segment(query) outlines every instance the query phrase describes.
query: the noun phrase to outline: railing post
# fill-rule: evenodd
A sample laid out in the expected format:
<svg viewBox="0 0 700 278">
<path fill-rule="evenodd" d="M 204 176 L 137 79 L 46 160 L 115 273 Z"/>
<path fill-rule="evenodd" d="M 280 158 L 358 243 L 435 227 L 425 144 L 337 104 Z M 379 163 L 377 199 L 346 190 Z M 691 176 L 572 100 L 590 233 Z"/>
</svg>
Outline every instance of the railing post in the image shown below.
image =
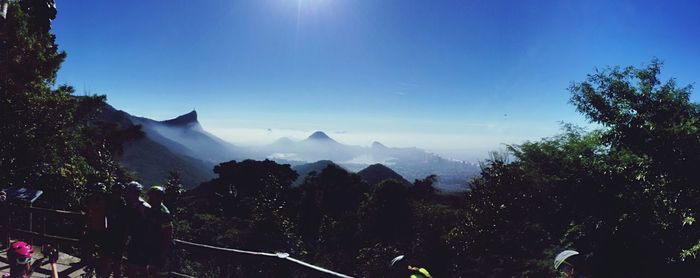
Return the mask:
<svg viewBox="0 0 700 278">
<path fill-rule="evenodd" d="M 31 232 L 33 232 L 33 211 L 30 209 L 29 212 L 29 223 L 28 230 Z M 33 238 L 30 242 L 32 243 L 30 244 L 36 244 L 36 242 Z M 32 208 L 32 204 L 30 202 L 29 206 L 30 207 L 28 208 Z"/>
<path fill-rule="evenodd" d="M 42 229 L 41 233 L 42 237 L 45 237 L 46 235 L 46 214 L 43 214 L 42 217 Z"/>
<path fill-rule="evenodd" d="M 5 248 L 9 247 L 10 241 L 10 229 L 11 231 L 10 222 L 10 208 L 7 204 L 4 204 L 0 205 L 2 211 L 0 213 L 1 220 L 3 225 L 2 236 L 2 240 Z"/>
</svg>

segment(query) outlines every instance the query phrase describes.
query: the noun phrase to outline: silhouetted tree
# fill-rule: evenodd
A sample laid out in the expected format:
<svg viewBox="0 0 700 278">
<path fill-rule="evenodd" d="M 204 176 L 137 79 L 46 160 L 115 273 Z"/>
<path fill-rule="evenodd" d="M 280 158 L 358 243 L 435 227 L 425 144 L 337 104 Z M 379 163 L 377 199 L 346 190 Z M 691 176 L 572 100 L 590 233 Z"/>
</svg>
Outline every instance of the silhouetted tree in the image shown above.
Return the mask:
<svg viewBox="0 0 700 278">
<path fill-rule="evenodd" d="M 6 17 L 2 21 L 0 33 L 0 117 L 0 184 L 7 186 L 37 187 L 47 192 L 39 201 L 45 206 L 76 209 L 85 194 L 85 185 L 98 182 L 108 183 L 125 174 L 112 159 L 111 149 L 119 149 L 114 143 L 110 149 L 104 141 L 92 136 L 103 132 L 96 132 L 99 128 L 91 124 L 106 99 L 102 96 L 75 97 L 73 88 L 68 85 L 55 86 L 56 74 L 66 56 L 65 52 L 58 50 L 54 35 L 50 33 L 51 23 L 57 14 L 53 0 L 33 0 L 29 1 L 10 1 Z"/>
<path fill-rule="evenodd" d="M 190 192 L 181 202 L 188 207 L 182 227 L 188 237 L 223 245 L 268 250 L 292 250 L 312 263 L 363 277 L 384 277 L 390 259 L 399 254 L 406 254 L 439 277 L 537 277 L 556 276 L 551 260 L 560 250 L 572 248 L 581 252 L 579 272 L 586 272 L 586 264 L 593 276 L 694 277 L 699 275 L 700 261 L 694 257 L 700 248 L 695 212 L 699 210 L 700 176 L 694 169 L 700 162 L 700 149 L 698 105 L 689 101 L 690 87 L 677 88 L 673 81 L 659 83 L 660 62 L 654 61 L 647 68 L 604 69 L 571 86 L 572 101 L 581 112 L 603 128 L 589 131 L 567 124 L 560 135 L 508 147 L 483 163 L 480 175 L 470 181 L 471 189 L 459 195 L 439 194 L 434 187 L 436 176 L 429 176 L 408 186 L 389 179 L 370 189 L 358 176 L 333 165 L 308 176 L 299 187 L 291 188 L 290 184 L 296 177 L 288 166 L 268 161 L 227 162 L 216 167 L 219 177 Z M 290 276 L 285 270 L 269 265 L 244 264 L 245 271 L 268 276 Z"/>
<path fill-rule="evenodd" d="M 418 179 L 415 180 L 411 189 L 411 194 L 414 195 L 414 198 L 423 199 L 427 199 L 432 198 L 435 194 L 439 192 L 439 190 L 435 186 L 438 180 L 438 176 L 433 174 L 428 176 L 423 179 L 418 180 Z"/>
<path fill-rule="evenodd" d="M 176 217 L 179 213 L 179 208 L 175 207 L 184 191 L 184 187 L 182 183 L 181 174 L 178 170 L 170 170 L 168 174 L 165 185 L 165 197 L 164 202 L 167 207 L 170 208 L 171 211 Z"/>
<path fill-rule="evenodd" d="M 376 186 L 369 195 L 367 199 L 361 206 L 358 214 L 363 221 L 361 223 L 360 232 L 372 242 L 394 243 L 394 245 L 403 247 L 409 241 L 412 234 L 412 212 L 408 192 L 409 188 L 397 181 L 390 179 L 382 182 Z"/>
<path fill-rule="evenodd" d="M 460 256 L 468 258 L 460 275 L 533 276 L 552 275 L 549 263 L 556 252 L 572 247 L 582 253 L 583 263 L 590 265 L 593 276 L 698 276 L 698 261 L 692 257 L 698 233 L 693 214 L 698 208 L 698 173 L 691 171 L 700 158 L 698 134 L 697 106 L 689 102 L 689 87 L 677 88 L 672 80 L 663 84 L 658 81 L 660 62 L 654 61 L 646 68 L 606 69 L 589 76 L 587 81 L 572 84 L 572 101 L 589 119 L 602 125 L 603 129 L 589 132 L 567 125 L 561 136 L 509 147 L 508 151 L 514 158 L 512 162 L 496 159 L 485 165 L 480 176 L 474 180 L 458 227 L 450 232 L 450 240 Z"/>
</svg>

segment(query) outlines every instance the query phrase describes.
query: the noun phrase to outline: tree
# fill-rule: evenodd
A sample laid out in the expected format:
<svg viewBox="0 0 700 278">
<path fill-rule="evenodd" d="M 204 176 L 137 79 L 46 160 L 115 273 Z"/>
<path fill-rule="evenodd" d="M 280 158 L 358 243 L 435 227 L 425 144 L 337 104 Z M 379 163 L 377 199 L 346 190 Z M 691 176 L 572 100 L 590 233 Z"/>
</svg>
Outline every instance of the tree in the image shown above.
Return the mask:
<svg viewBox="0 0 700 278">
<path fill-rule="evenodd" d="M 296 206 L 296 218 L 298 225 L 298 232 L 304 241 L 306 248 L 312 256 L 312 260 L 322 265 L 346 272 L 353 270 L 356 266 L 354 258 L 357 247 L 356 235 L 358 222 L 357 210 L 368 187 L 357 174 L 350 173 L 336 165 L 330 164 L 317 175 L 313 174 L 309 175 L 298 189 L 300 198 Z"/>
<path fill-rule="evenodd" d="M 172 170 L 168 172 L 168 176 L 165 185 L 165 200 L 164 202 L 167 207 L 171 209 L 173 213 L 177 216 L 179 208 L 175 206 L 179 202 L 180 198 L 184 191 L 184 187 L 182 183 L 181 174 L 178 170 Z"/>
<path fill-rule="evenodd" d="M 90 134 L 103 134 L 91 122 L 104 104 L 104 96 L 75 97 L 73 88 L 67 85 L 56 86 L 56 74 L 66 56 L 65 52 L 58 50 L 54 35 L 50 33 L 51 22 L 56 16 L 55 4 L 50 0 L 10 1 L 6 17 L 2 21 L 0 36 L 0 122 L 0 184 L 12 186 L 35 187 L 47 191 L 40 201 L 46 206 L 69 208 L 77 206 L 85 194 L 84 186 L 97 182 L 110 183 L 123 173 L 118 165 L 113 162 L 110 150 L 105 141 L 94 138 Z"/>
<path fill-rule="evenodd" d="M 413 186 L 411 188 L 411 193 L 414 198 L 423 199 L 428 199 L 435 196 L 435 194 L 439 192 L 439 188 L 438 190 L 435 186 L 436 182 L 437 184 L 438 179 L 437 175 L 432 174 L 432 175 L 427 176 L 423 179 L 419 180 L 419 179 L 414 180 Z"/>
<path fill-rule="evenodd" d="M 693 224 L 698 205 L 698 173 L 693 171 L 700 159 L 700 141 L 698 135 L 697 105 L 689 102 L 690 87 L 677 88 L 672 80 L 662 84 L 658 79 L 661 63 L 653 60 L 647 68 L 609 68 L 588 76 L 587 80 L 571 85 L 572 103 L 592 121 L 602 125 L 603 129 L 587 132 L 567 124 L 563 134 L 536 142 L 527 142 L 507 149 L 514 158 L 511 162 L 496 157 L 483 167 L 481 175 L 472 182 L 472 190 L 466 193 L 466 204 L 459 225 L 450 232 L 450 241 L 460 256 L 469 258 L 461 275 L 532 276 L 551 275 L 551 258 L 559 251 L 570 248 L 580 251 L 583 265 L 589 265 L 592 276 L 698 276 L 699 262 L 692 256 L 698 249 L 698 227 Z"/>
<path fill-rule="evenodd" d="M 413 215 L 409 197 L 409 188 L 396 180 L 390 179 L 382 182 L 375 187 L 360 207 L 358 212 L 359 216 L 362 220 L 360 228 L 360 232 L 365 236 L 367 241 L 371 242 L 392 243 L 396 246 L 405 246 L 410 241 L 412 234 L 412 217 Z"/>
<path fill-rule="evenodd" d="M 573 94 L 572 101 L 576 108 L 591 120 L 605 127 L 602 134 L 603 144 L 609 149 L 610 153 L 624 169 L 617 168 L 621 185 L 627 183 L 625 199 L 633 200 L 639 211 L 646 211 L 647 215 L 640 213 L 631 214 L 640 217 L 640 224 L 648 231 L 641 233 L 637 230 L 635 235 L 646 234 L 649 240 L 644 243 L 656 257 L 654 259 L 670 262 L 662 268 L 683 271 L 698 267 L 697 259 L 678 263 L 689 254 L 682 251 L 698 242 L 700 229 L 691 223 L 700 207 L 700 173 L 696 169 L 700 159 L 700 118 L 697 104 L 690 102 L 692 86 L 678 87 L 673 79 L 663 82 L 658 78 L 663 64 L 655 58 L 646 68 L 609 68 L 588 76 L 585 81 L 573 84 L 570 88 Z"/>
<path fill-rule="evenodd" d="M 304 254 L 299 237 L 295 234 L 296 224 L 290 219 L 294 214 L 293 207 L 288 204 L 288 197 L 291 183 L 298 177 L 288 164 L 281 165 L 269 160 L 259 161 L 245 160 L 240 162 L 230 161 L 215 166 L 214 171 L 219 176 L 182 195 L 177 207 L 182 208 L 178 223 L 179 233 L 183 238 L 214 245 L 269 252 L 280 251 L 296 254 Z M 252 257 L 243 259 L 236 271 L 240 276 L 244 273 L 255 273 L 261 276 L 288 276 L 286 266 L 272 262 L 260 262 L 258 258 Z M 195 258 L 189 256 L 187 260 Z M 210 258 L 200 257 L 205 260 Z"/>
</svg>

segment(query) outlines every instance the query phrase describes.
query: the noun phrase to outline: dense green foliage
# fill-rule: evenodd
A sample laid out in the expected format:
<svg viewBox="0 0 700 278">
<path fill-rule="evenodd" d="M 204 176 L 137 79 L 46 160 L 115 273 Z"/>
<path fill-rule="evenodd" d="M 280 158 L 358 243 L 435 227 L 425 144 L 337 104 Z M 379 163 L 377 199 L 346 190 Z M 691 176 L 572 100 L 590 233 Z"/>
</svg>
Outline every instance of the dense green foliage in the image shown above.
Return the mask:
<svg viewBox="0 0 700 278">
<path fill-rule="evenodd" d="M 46 193 L 40 200 L 44 206 L 75 209 L 85 195 L 85 186 L 99 181 L 112 182 L 118 178 L 124 178 L 124 172 L 113 162 L 111 154 L 121 150 L 120 146 L 126 140 L 139 136 L 138 128 L 123 132 L 115 127 L 94 120 L 97 113 L 105 104 L 102 96 L 75 97 L 73 88 L 67 85 L 55 86 L 57 72 L 66 55 L 55 43 L 55 36 L 49 32 L 51 24 L 57 13 L 52 1 L 33 0 L 29 1 L 11 1 L 6 18 L 1 19 L 0 36 L 0 185 L 5 186 L 17 186 L 43 189 Z"/>
<path fill-rule="evenodd" d="M 312 172 L 298 188 L 290 186 L 298 175 L 287 165 L 280 165 L 274 162 L 246 160 L 241 162 L 234 161 L 221 164 L 214 169 L 220 177 L 184 194 L 177 206 L 183 208 L 177 224 L 179 236 L 189 240 L 215 245 L 254 250 L 287 252 L 320 265 L 343 272 L 365 276 L 381 276 L 388 262 L 385 256 L 395 256 L 396 252 L 417 253 L 420 258 L 446 268 L 452 260 L 436 250 L 449 251 L 445 242 L 433 237 L 446 235 L 448 228 L 436 223 L 455 223 L 457 211 L 439 203 L 450 198 L 432 193 L 435 176 L 417 182 L 422 186 L 411 187 L 394 180 L 387 180 L 374 187 L 365 184 L 359 175 L 351 173 L 331 163 L 319 173 Z M 279 264 L 268 265 L 264 260 L 249 260 L 237 270 L 239 275 L 247 274 L 286 276 L 290 270 Z M 190 255 L 189 259 L 196 260 L 196 256 Z M 190 263 L 181 266 L 191 267 Z M 435 271 L 439 274 L 448 272 Z"/>
<path fill-rule="evenodd" d="M 697 225 L 692 225 L 698 206 L 698 173 L 694 170 L 700 157 L 698 131 L 698 113 L 695 104 L 689 102 L 690 87 L 677 88 L 672 80 L 662 84 L 657 79 L 662 65 L 655 60 L 646 68 L 609 69 L 590 75 L 585 81 L 571 85 L 573 104 L 592 121 L 601 125 L 602 129 L 588 133 L 568 125 L 561 136 L 510 147 L 514 162 L 492 161 L 473 182 L 472 190 L 467 193 L 467 205 L 460 224 L 453 232 L 451 239 L 461 256 L 469 257 L 468 274 L 505 276 L 524 275 L 540 276 L 547 272 L 553 255 L 565 248 L 580 250 L 592 276 L 658 277 L 671 276 L 682 277 L 698 275 L 699 265 L 691 251 L 685 251 L 696 243 L 699 236 Z"/>
<path fill-rule="evenodd" d="M 198 213 L 183 218 L 183 224 L 194 218 L 200 231 L 185 230 L 191 239 L 205 240 L 209 243 L 263 250 L 284 250 L 317 264 L 358 276 L 380 277 L 386 275 L 388 261 L 396 255 L 405 253 L 439 277 L 472 277 L 553 276 L 552 259 L 560 251 L 570 248 L 582 252 L 578 271 L 601 277 L 698 276 L 700 268 L 696 257 L 700 232 L 694 221 L 698 205 L 698 172 L 694 170 L 700 159 L 698 109 L 689 100 L 690 87 L 677 88 L 672 80 L 662 84 L 657 79 L 662 66 L 654 60 L 645 68 L 612 68 L 597 72 L 582 82 L 571 84 L 572 103 L 601 129 L 589 132 L 567 124 L 561 135 L 509 147 L 507 153 L 496 155 L 483 165 L 481 174 L 471 182 L 471 189 L 462 195 L 439 195 L 432 186 L 435 177 L 418 180 L 408 186 L 390 179 L 376 186 L 366 185 L 360 177 L 332 165 L 320 172 L 308 175 L 300 187 L 289 187 L 293 178 L 288 166 L 266 161 L 221 164 L 217 169 L 220 178 L 206 184 L 183 205 Z M 212 197 L 201 191 L 217 187 L 227 204 L 236 204 L 230 209 L 204 207 L 199 204 L 213 204 Z M 276 201 L 265 214 L 251 214 L 262 202 L 257 198 Z M 241 173 L 256 173 L 256 178 L 237 176 Z M 264 230 L 259 230 L 258 220 L 267 223 Z"/>
</svg>

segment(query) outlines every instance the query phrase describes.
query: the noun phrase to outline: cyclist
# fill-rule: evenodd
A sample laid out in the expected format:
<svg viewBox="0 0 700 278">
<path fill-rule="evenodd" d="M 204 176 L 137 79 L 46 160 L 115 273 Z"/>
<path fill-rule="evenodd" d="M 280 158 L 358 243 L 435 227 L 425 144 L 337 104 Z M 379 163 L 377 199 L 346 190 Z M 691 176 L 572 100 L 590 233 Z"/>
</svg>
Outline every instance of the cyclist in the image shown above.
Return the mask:
<svg viewBox="0 0 700 278">
<path fill-rule="evenodd" d="M 83 249 L 85 253 L 86 269 L 87 276 L 92 276 L 91 274 L 94 270 L 99 277 L 106 277 L 105 272 L 106 268 L 103 253 L 107 226 L 106 211 L 106 186 L 101 183 L 97 183 L 89 188 L 90 195 L 86 199 L 86 206 L 87 228 L 85 234 Z"/>
<path fill-rule="evenodd" d="M 127 276 L 131 278 L 147 277 L 147 266 L 149 262 L 150 253 L 149 248 L 151 245 L 148 236 L 148 223 L 146 217 L 146 212 L 151 206 L 141 198 L 143 187 L 140 183 L 133 181 L 126 185 L 125 199 L 126 199 L 125 221 L 128 221 L 127 233 L 129 238 L 127 246 L 127 260 L 128 258 Z"/>
<path fill-rule="evenodd" d="M 43 249 L 44 253 L 46 257 L 32 263 L 33 247 L 28 243 L 21 241 L 16 242 L 12 243 L 7 251 L 7 255 L 10 272 L 1 276 L 4 278 L 26 278 L 31 277 L 34 270 L 43 264 L 44 260 L 48 258 L 51 268 L 51 278 L 58 278 L 58 274 L 56 264 L 58 257 L 58 251 L 47 244 Z"/>
<path fill-rule="evenodd" d="M 106 275 L 112 275 L 117 278 L 123 277 L 123 261 L 122 257 L 126 246 L 127 234 L 126 204 L 124 197 L 125 185 L 121 183 L 117 182 L 110 189 L 110 193 L 107 197 L 106 204 L 107 231 L 106 235 L 104 253 L 106 264 Z"/>
<path fill-rule="evenodd" d="M 163 203 L 165 192 L 164 188 L 160 186 L 152 186 L 148 191 L 148 201 L 150 208 L 146 210 L 146 216 L 148 223 L 149 242 L 152 244 L 151 253 L 149 264 L 149 272 L 151 276 L 158 277 L 165 277 L 170 276 L 167 267 L 167 261 L 172 244 L 173 236 L 172 216 L 169 210 Z"/>
</svg>

